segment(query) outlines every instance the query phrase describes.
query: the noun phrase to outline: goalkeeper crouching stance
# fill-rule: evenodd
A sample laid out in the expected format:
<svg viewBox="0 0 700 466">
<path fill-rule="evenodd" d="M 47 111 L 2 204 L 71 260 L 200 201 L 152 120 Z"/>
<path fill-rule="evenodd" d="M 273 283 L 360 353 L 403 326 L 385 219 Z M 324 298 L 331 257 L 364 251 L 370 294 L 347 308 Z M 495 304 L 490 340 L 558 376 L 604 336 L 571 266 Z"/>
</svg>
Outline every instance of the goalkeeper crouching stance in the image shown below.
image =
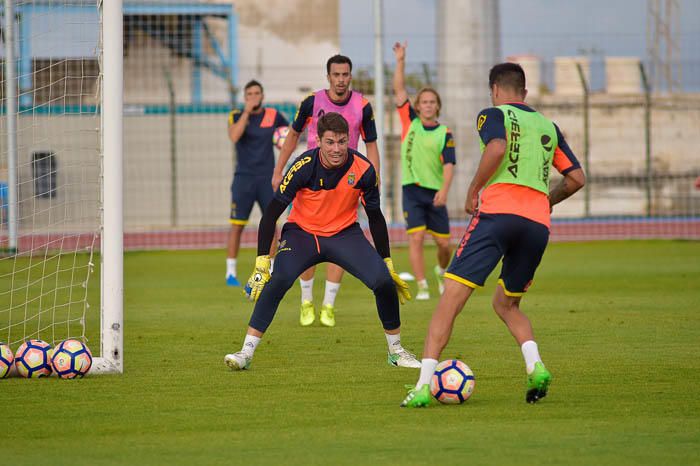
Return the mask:
<svg viewBox="0 0 700 466">
<path fill-rule="evenodd" d="M 314 265 L 323 262 L 330 262 L 338 265 L 362 281 L 375 295 L 378 313 L 384 329 L 388 345 L 388 363 L 394 366 L 420 368 L 420 362 L 401 346 L 399 300 L 403 303 L 411 298 L 407 285 L 396 275 L 390 256 L 389 240 L 386 222 L 381 212 L 377 176 L 372 164 L 361 153 L 348 148 L 348 123 L 340 114 L 331 112 L 318 119 L 318 147 L 302 154 L 292 164 L 260 221 L 258 236 L 258 254 L 254 271 L 246 285 L 245 291 L 250 300 L 256 302 L 241 352 L 225 355 L 225 363 L 233 370 L 248 369 L 257 346 L 272 320 L 283 297 L 302 272 Z M 292 201 L 292 210 L 282 231 L 275 262 L 274 272 L 271 276 L 269 251 L 277 220 Z M 357 201 L 362 200 L 369 222 L 370 230 L 376 249 L 367 240 L 357 222 Z"/>
</svg>

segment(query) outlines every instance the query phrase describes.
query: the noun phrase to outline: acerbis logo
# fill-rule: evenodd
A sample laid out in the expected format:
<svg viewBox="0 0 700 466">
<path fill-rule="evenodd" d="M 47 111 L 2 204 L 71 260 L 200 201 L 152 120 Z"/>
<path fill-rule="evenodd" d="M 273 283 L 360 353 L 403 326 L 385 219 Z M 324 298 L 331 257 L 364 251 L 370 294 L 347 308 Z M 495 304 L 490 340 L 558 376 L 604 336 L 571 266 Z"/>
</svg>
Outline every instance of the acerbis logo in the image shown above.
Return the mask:
<svg viewBox="0 0 700 466">
<path fill-rule="evenodd" d="M 281 193 L 283 193 L 296 172 L 304 165 L 311 161 L 311 156 L 307 156 L 302 159 L 297 161 L 289 170 L 285 176 L 282 183 L 279 188 Z"/>
<path fill-rule="evenodd" d="M 520 144 L 519 140 L 521 136 L 521 131 L 517 117 L 517 115 L 513 110 L 509 109 L 508 111 L 508 115 L 510 119 L 510 141 L 508 158 L 510 163 L 507 167 L 508 170 L 514 178 L 518 178 L 518 165 L 520 152 Z"/>
</svg>

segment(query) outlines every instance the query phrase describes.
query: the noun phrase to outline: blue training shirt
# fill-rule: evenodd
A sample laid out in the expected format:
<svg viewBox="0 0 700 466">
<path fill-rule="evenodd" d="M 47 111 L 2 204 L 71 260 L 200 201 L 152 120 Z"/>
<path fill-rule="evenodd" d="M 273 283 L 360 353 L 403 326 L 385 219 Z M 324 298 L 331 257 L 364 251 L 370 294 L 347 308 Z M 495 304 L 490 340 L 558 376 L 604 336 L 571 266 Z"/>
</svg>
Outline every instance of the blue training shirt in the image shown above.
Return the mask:
<svg viewBox="0 0 700 466">
<path fill-rule="evenodd" d="M 248 123 L 241 137 L 235 145 L 237 154 L 235 174 L 241 174 L 263 176 L 271 178 L 275 165 L 275 161 L 272 140 L 273 134 L 276 128 L 290 125 L 285 117 L 275 109 L 264 107 L 262 112 L 249 115 Z M 229 116 L 229 126 L 241 118 L 241 111 L 237 109 L 231 112 Z"/>
</svg>

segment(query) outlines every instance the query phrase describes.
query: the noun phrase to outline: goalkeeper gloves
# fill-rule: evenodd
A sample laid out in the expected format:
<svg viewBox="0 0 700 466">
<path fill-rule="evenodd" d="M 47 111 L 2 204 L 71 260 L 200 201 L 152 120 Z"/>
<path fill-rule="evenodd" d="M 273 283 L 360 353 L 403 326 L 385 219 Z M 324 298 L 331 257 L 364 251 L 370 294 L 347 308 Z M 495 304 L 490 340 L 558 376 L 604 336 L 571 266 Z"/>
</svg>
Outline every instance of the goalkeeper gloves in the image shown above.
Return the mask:
<svg viewBox="0 0 700 466">
<path fill-rule="evenodd" d="M 269 255 L 265 255 L 256 257 L 254 270 L 247 282 L 244 289 L 245 294 L 250 301 L 257 301 L 265 285 L 270 279 L 270 272 L 271 260 Z"/>
<path fill-rule="evenodd" d="M 411 299 L 411 295 L 408 286 L 405 281 L 403 281 L 395 271 L 392 260 L 390 257 L 384 259 L 384 263 L 385 262 L 396 287 L 398 296 L 401 304 L 404 304 Z"/>
</svg>

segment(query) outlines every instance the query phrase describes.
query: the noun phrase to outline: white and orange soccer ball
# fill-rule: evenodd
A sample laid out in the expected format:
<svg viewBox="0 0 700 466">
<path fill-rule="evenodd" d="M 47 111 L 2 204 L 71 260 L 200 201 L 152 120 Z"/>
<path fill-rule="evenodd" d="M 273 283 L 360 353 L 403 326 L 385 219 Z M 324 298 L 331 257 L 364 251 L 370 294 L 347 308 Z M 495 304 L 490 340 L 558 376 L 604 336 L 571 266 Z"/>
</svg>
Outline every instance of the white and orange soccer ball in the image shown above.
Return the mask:
<svg viewBox="0 0 700 466">
<path fill-rule="evenodd" d="M 289 127 L 278 127 L 274 130 L 272 139 L 273 145 L 279 149 L 281 149 L 286 139 L 289 132 Z"/>
<path fill-rule="evenodd" d="M 90 370 L 92 363 L 92 356 L 88 346 L 78 340 L 71 339 L 60 342 L 55 348 L 51 360 L 53 371 L 57 374 L 59 378 L 66 379 L 81 378 Z"/>
<path fill-rule="evenodd" d="M 52 350 L 51 345 L 41 340 L 32 339 L 25 342 L 20 346 L 15 354 L 15 366 L 19 375 L 23 377 L 30 378 L 46 377 L 50 375 L 52 371 L 50 362 L 51 352 Z"/>
<path fill-rule="evenodd" d="M 467 400 L 471 395 L 474 389 L 475 383 L 474 374 L 466 364 L 461 361 L 452 359 L 440 362 L 436 367 L 435 373 L 431 379 L 430 386 L 432 395 L 440 402 L 446 404 L 460 404 Z"/>
<path fill-rule="evenodd" d="M 0 342 L 0 379 L 7 377 L 12 367 L 14 360 L 14 355 L 10 347 L 4 343 Z"/>
</svg>

